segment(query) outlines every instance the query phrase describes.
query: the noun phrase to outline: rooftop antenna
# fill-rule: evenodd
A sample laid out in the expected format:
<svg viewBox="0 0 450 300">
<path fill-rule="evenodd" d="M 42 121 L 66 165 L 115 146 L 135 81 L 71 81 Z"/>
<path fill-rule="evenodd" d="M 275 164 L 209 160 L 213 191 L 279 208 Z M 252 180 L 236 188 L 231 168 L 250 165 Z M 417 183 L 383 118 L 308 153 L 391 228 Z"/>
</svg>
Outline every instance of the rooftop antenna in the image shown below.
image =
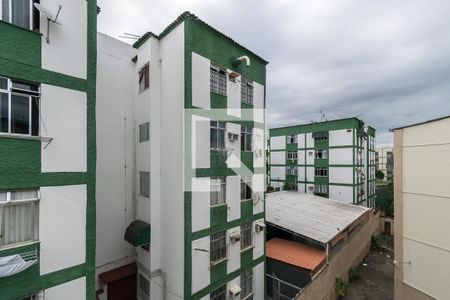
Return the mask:
<svg viewBox="0 0 450 300">
<path fill-rule="evenodd" d="M 47 19 L 47 31 L 46 42 L 49 43 L 50 39 L 50 23 L 61 25 L 62 24 L 57 21 L 59 15 L 62 8 L 62 4 L 58 6 L 58 10 L 56 16 L 54 16 L 46 9 L 40 4 L 38 3 L 34 3 L 34 7 L 39 11 L 41 15 L 45 16 Z"/>
<path fill-rule="evenodd" d="M 127 33 L 123 33 L 123 35 L 119 35 L 120 38 L 125 38 L 137 40 L 140 39 L 140 36 L 138 35 Z"/>
<path fill-rule="evenodd" d="M 325 113 L 321 110 L 320 109 L 321 121 L 322 123 L 324 120 L 327 121 Z"/>
</svg>

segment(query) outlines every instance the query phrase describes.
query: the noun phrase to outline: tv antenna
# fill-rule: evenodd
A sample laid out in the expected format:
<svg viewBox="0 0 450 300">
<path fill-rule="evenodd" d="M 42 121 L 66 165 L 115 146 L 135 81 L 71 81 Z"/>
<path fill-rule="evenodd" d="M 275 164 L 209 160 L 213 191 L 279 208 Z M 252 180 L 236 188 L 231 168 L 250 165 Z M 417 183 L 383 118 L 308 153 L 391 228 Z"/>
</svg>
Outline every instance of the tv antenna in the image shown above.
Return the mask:
<svg viewBox="0 0 450 300">
<path fill-rule="evenodd" d="M 49 43 L 50 41 L 50 23 L 54 23 L 55 24 L 60 25 L 62 24 L 57 21 L 59 15 L 62 8 L 62 4 L 58 6 L 58 10 L 56 16 L 52 16 L 54 15 L 51 13 L 40 4 L 38 3 L 34 3 L 34 7 L 39 11 L 41 15 L 45 16 L 47 19 L 47 29 L 46 42 Z"/>
<path fill-rule="evenodd" d="M 319 121 L 323 122 L 324 121 L 328 121 L 325 114 L 322 110 L 320 110 L 321 120 Z"/>
</svg>

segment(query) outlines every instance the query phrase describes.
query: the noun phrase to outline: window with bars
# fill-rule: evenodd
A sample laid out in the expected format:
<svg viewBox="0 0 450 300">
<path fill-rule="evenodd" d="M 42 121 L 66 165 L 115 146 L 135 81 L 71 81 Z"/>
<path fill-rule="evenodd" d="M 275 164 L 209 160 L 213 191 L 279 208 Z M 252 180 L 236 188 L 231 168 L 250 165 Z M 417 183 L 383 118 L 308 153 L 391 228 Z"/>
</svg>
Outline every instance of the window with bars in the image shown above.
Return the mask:
<svg viewBox="0 0 450 300">
<path fill-rule="evenodd" d="M 315 158 L 318 159 L 327 159 L 328 150 L 327 152 L 327 150 L 319 149 L 317 150 L 315 150 Z"/>
<path fill-rule="evenodd" d="M 241 250 L 245 249 L 252 246 L 252 222 L 247 223 L 243 224 L 242 224 L 240 229 L 241 231 Z"/>
<path fill-rule="evenodd" d="M 150 287 L 149 280 L 141 274 L 139 274 L 139 282 L 138 280 L 139 288 L 139 294 L 144 297 L 141 298 L 147 298 L 149 297 Z"/>
<path fill-rule="evenodd" d="M 328 194 L 328 186 L 326 185 L 315 185 L 314 188 L 314 193 L 319 194 Z"/>
<path fill-rule="evenodd" d="M 252 128 L 245 126 L 241 126 L 241 151 L 250 152 L 252 151 Z"/>
<path fill-rule="evenodd" d="M 223 285 L 210 293 L 210 300 L 226 300 L 226 285 Z"/>
<path fill-rule="evenodd" d="M 240 282 L 241 292 L 240 297 L 241 295 L 241 299 L 248 299 L 245 297 L 249 297 L 253 292 L 253 272 L 251 269 L 241 273 L 240 278 Z"/>
<path fill-rule="evenodd" d="M 33 0 L 2 0 L 0 12 L 1 12 L 1 20 L 8 22 L 20 27 L 31 30 L 39 30 L 39 11 L 33 7 L 33 3 L 39 3 L 39 1 Z"/>
<path fill-rule="evenodd" d="M 139 192 L 141 196 L 148 197 L 150 196 L 150 173 L 148 172 L 139 172 L 140 174 L 140 188 Z"/>
<path fill-rule="evenodd" d="M 39 211 L 39 190 L 18 190 L 16 191 L 0 191 L 0 247 L 13 244 L 38 240 L 38 235 L 39 229 L 38 225 Z"/>
<path fill-rule="evenodd" d="M 211 149 L 220 150 L 224 150 L 225 148 L 226 125 L 226 122 L 218 121 L 210 121 L 210 147 Z"/>
<path fill-rule="evenodd" d="M 327 141 L 328 139 L 328 137 L 326 136 L 316 136 L 318 137 L 314 137 L 314 141 L 317 142 Z"/>
<path fill-rule="evenodd" d="M 211 206 L 224 204 L 226 203 L 226 177 L 221 176 L 223 177 L 211 177 L 210 182 L 210 204 Z"/>
<path fill-rule="evenodd" d="M 37 136 L 39 135 L 39 105 L 40 89 L 39 85 L 20 81 L 12 80 L 6 78 L 0 77 L 0 133 L 6 133 Z"/>
<path fill-rule="evenodd" d="M 286 170 L 286 174 L 289 175 L 297 175 L 297 168 L 295 167 L 287 167 Z"/>
<path fill-rule="evenodd" d="M 252 188 L 252 177 L 251 175 L 249 176 L 242 176 L 241 179 L 241 201 L 252 199 L 253 195 Z"/>
<path fill-rule="evenodd" d="M 288 160 L 297 160 L 298 156 L 298 152 L 296 151 L 288 151 L 287 154 Z"/>
<path fill-rule="evenodd" d="M 316 167 L 315 170 L 315 176 L 320 177 L 324 177 L 328 176 L 328 168 L 324 167 Z"/>
<path fill-rule="evenodd" d="M 150 127 L 150 123 L 148 122 L 144 123 L 139 125 L 139 140 L 140 144 L 142 142 L 149 141 L 150 134 L 149 131 Z"/>
<path fill-rule="evenodd" d="M 249 80 L 248 80 L 242 76 L 241 77 L 241 101 L 244 103 L 248 104 L 253 105 L 253 81 Z"/>
<path fill-rule="evenodd" d="M 227 84 L 227 73 L 226 69 L 219 66 L 215 64 L 211 64 L 210 69 L 210 90 L 213 92 L 226 96 Z"/>
<path fill-rule="evenodd" d="M 210 238 L 210 262 L 213 263 L 220 261 L 226 258 L 227 256 L 226 234 L 226 231 L 222 231 L 211 235 Z"/>
<path fill-rule="evenodd" d="M 139 94 L 143 93 L 148 87 L 149 89 L 149 75 L 150 77 L 149 70 L 149 62 L 148 62 L 138 70 L 139 86 Z"/>
<path fill-rule="evenodd" d="M 287 136 L 287 144 L 292 144 L 297 143 L 297 135 L 291 135 Z"/>
</svg>

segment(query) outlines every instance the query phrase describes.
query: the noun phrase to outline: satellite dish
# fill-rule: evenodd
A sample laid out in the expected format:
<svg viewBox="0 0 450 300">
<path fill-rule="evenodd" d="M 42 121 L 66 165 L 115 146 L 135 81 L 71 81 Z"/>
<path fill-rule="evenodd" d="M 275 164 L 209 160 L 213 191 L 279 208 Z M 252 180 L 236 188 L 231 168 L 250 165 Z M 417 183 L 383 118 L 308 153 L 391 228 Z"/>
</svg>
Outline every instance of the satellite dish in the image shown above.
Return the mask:
<svg viewBox="0 0 450 300">
<path fill-rule="evenodd" d="M 42 16 L 47 18 L 47 34 L 46 39 L 47 43 L 49 43 L 50 27 L 50 23 L 53 23 L 59 25 L 63 25 L 57 21 L 59 15 L 62 8 L 62 7 L 63 6 L 59 5 L 58 10 L 56 16 L 55 16 L 51 13 L 39 3 L 34 3 L 34 7 L 39 11 Z"/>
</svg>

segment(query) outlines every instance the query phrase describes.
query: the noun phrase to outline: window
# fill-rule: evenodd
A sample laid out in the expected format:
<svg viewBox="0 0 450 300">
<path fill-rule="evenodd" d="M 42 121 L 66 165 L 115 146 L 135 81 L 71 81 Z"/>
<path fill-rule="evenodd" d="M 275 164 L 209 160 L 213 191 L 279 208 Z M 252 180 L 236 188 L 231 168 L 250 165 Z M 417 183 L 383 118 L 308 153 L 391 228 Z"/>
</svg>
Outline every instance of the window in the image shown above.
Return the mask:
<svg viewBox="0 0 450 300">
<path fill-rule="evenodd" d="M 328 139 L 328 137 L 326 136 L 316 136 L 315 138 L 314 136 L 314 141 L 317 142 L 327 141 Z"/>
<path fill-rule="evenodd" d="M 297 135 L 291 135 L 287 136 L 287 144 L 292 144 L 297 143 Z"/>
<path fill-rule="evenodd" d="M 241 151 L 251 152 L 252 150 L 252 128 L 245 126 L 241 126 Z"/>
<path fill-rule="evenodd" d="M 140 172 L 140 192 L 139 192 L 141 196 L 149 197 L 150 195 L 150 173 L 148 172 Z"/>
<path fill-rule="evenodd" d="M 149 89 L 149 75 L 150 77 L 149 70 L 149 63 L 147 62 L 144 66 L 140 68 L 138 72 L 139 82 L 139 94 L 140 94 L 146 90 L 148 87 Z"/>
<path fill-rule="evenodd" d="M 247 299 L 248 296 L 252 295 L 253 289 L 253 273 L 251 269 L 241 273 L 240 279 L 241 295 L 240 293 L 241 298 L 239 299 Z"/>
<path fill-rule="evenodd" d="M 149 132 L 150 126 L 149 122 L 145 122 L 147 123 L 140 124 L 139 127 L 139 142 L 142 142 L 149 141 Z"/>
<path fill-rule="evenodd" d="M 315 159 L 327 159 L 327 150 L 326 150 L 319 149 L 315 151 Z"/>
<path fill-rule="evenodd" d="M 0 78 L 0 132 L 7 133 L 39 136 L 39 99 L 40 91 L 38 85 L 19 81 L 15 81 L 5 78 Z"/>
<path fill-rule="evenodd" d="M 0 247 L 2 246 L 25 242 L 34 241 L 38 239 L 38 227 L 39 205 L 39 194 L 38 190 L 18 190 L 16 191 L 0 191 Z"/>
<path fill-rule="evenodd" d="M 320 177 L 327 177 L 328 175 L 328 168 L 324 167 L 316 167 L 315 170 L 315 176 Z"/>
<path fill-rule="evenodd" d="M 224 285 L 211 292 L 210 295 L 210 299 L 213 300 L 226 300 L 226 285 Z"/>
<path fill-rule="evenodd" d="M 315 185 L 314 188 L 314 193 L 319 194 L 328 194 L 328 186 L 326 185 Z"/>
<path fill-rule="evenodd" d="M 140 294 L 142 298 L 148 298 L 149 296 L 149 292 L 150 288 L 148 279 L 141 274 L 139 274 L 139 282 L 138 280 L 139 288 L 139 294 Z"/>
<path fill-rule="evenodd" d="M 286 174 L 289 175 L 297 175 L 297 168 L 295 167 L 287 167 L 286 170 Z"/>
<path fill-rule="evenodd" d="M 252 176 L 242 176 L 241 179 L 241 201 L 245 200 L 252 199 Z"/>
<path fill-rule="evenodd" d="M 221 231 L 210 236 L 210 262 L 213 263 L 220 261 L 226 258 L 227 254 L 226 235 L 226 231 Z"/>
<path fill-rule="evenodd" d="M 241 76 L 241 101 L 244 103 L 248 104 L 253 105 L 253 81 L 248 80 L 245 78 Z"/>
<path fill-rule="evenodd" d="M 298 152 L 296 151 L 288 151 L 287 154 L 288 160 L 297 160 L 298 154 Z"/>
<path fill-rule="evenodd" d="M 1 15 L 1 19 L 6 22 L 8 22 L 20 27 L 32 30 L 33 29 L 39 29 L 39 12 L 33 7 L 33 3 L 38 3 L 38 1 L 28 0 L 2 0 Z"/>
<path fill-rule="evenodd" d="M 226 203 L 226 177 L 211 177 L 210 182 L 210 186 L 211 190 L 210 193 L 210 204 L 211 206 L 224 204 Z"/>
<path fill-rule="evenodd" d="M 225 149 L 225 138 L 226 126 L 226 122 L 218 121 L 210 121 L 210 148 L 212 149 L 221 150 Z"/>
<path fill-rule="evenodd" d="M 241 225 L 241 250 L 245 249 L 251 246 L 252 246 L 252 222 L 250 222 Z"/>
<path fill-rule="evenodd" d="M 226 81 L 227 73 L 226 69 L 214 64 L 211 64 L 210 71 L 210 90 L 213 92 L 226 96 L 227 84 L 227 79 Z"/>
</svg>

